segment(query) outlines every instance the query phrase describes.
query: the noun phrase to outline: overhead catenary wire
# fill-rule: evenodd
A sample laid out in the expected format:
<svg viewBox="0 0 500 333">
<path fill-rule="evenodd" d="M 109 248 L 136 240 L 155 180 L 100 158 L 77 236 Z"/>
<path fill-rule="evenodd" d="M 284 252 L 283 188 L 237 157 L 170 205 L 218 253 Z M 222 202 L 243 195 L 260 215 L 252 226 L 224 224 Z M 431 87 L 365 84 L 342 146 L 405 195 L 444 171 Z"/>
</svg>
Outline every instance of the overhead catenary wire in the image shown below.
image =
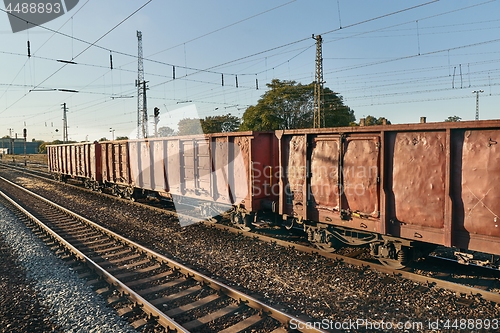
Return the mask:
<svg viewBox="0 0 500 333">
<path fill-rule="evenodd" d="M 75 56 L 72 60 L 77 58 L 84 53 L 89 49 L 94 46 L 102 39 L 138 12 L 154 0 L 148 0 L 148 1 L 118 23 L 100 37 L 95 41 L 91 43 L 83 50 Z M 56 74 L 65 67 L 66 67 L 67 63 L 66 63 L 32 88 L 35 89 L 44 83 Z M 10 105 L 0 113 L 1 114 L 16 104 L 30 93 L 28 91 L 20 98 Z M 1 10 L 5 12 L 18 18 L 20 18 L 13 14 L 2 9 Z M 53 31 L 52 29 L 44 28 Z M 71 37 L 72 39 L 75 37 Z"/>
<path fill-rule="evenodd" d="M 205 80 L 191 80 L 191 82 L 200 82 L 200 83 L 204 81 Z M 184 77 L 180 79 L 190 80 L 188 78 Z M 253 73 L 248 73 L 248 75 L 256 75 Z M 242 87 L 241 83 L 240 81 L 239 85 L 240 89 Z M 241 77 L 244 74 L 236 74 Z M 206 81 L 206 84 L 211 84 L 210 82 Z M 287 63 L 287 61 L 283 61 L 282 63 Z M 226 83 L 226 88 L 229 87 Z M 272 67 L 277 67 L 275 66 L 274 66 Z M 110 68 L 108 67 L 107 67 L 108 69 Z M 192 70 L 197 70 L 195 69 L 194 69 Z M 233 83 L 231 82 L 230 82 L 228 83 Z M 209 90 L 208 88 L 207 91 Z M 226 92 L 227 94 L 227 89 Z M 173 68 L 175 68 L 174 66 Z M 214 72 L 216 72 L 215 70 Z M 172 76 L 174 76 L 173 74 Z"/>
</svg>

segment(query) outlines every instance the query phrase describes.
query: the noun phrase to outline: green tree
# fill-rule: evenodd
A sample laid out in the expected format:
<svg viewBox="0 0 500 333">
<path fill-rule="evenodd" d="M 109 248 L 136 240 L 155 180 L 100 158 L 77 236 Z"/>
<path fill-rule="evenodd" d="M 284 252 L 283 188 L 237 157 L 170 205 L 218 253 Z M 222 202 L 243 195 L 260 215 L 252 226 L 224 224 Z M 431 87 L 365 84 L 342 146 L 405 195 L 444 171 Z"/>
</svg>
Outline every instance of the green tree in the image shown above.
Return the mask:
<svg viewBox="0 0 500 333">
<path fill-rule="evenodd" d="M 380 125 L 382 125 L 385 119 L 387 124 L 391 124 L 391 122 L 385 118 L 383 117 L 376 118 L 376 117 L 369 115 L 366 117 L 365 118 L 365 126 Z"/>
<path fill-rule="evenodd" d="M 51 143 L 46 142 L 42 142 L 44 143 L 41 143 L 38 149 L 38 151 L 39 153 L 44 154 L 47 152 L 46 146 Z"/>
<path fill-rule="evenodd" d="M 128 140 L 128 137 L 126 136 L 119 136 L 115 139 L 118 140 Z"/>
<path fill-rule="evenodd" d="M 201 121 L 202 129 L 204 133 L 211 133 L 230 132 L 237 131 L 240 125 L 240 117 L 232 116 L 230 113 L 226 115 L 208 116 Z"/>
<path fill-rule="evenodd" d="M 445 118 L 445 122 L 456 122 L 461 121 L 462 118 L 458 116 L 454 115 L 456 116 L 449 116 L 446 120 Z"/>
<path fill-rule="evenodd" d="M 281 81 L 275 78 L 271 83 L 267 85 L 269 89 L 261 98 L 255 106 L 250 106 L 245 112 L 243 116 L 243 122 L 240 127 L 240 130 L 268 130 L 302 128 L 311 128 L 313 124 L 314 88 L 313 83 L 306 85 L 301 84 L 294 81 Z M 348 126 L 350 122 L 355 121 L 354 112 L 348 107 L 343 104 L 342 97 L 325 86 L 323 96 L 323 109 L 325 116 L 325 127 L 342 126 Z"/>
<path fill-rule="evenodd" d="M 175 130 L 167 126 L 163 126 L 165 127 L 160 127 L 158 130 L 158 136 L 161 137 L 165 137 L 172 136 L 176 135 L 176 134 Z"/>
<path fill-rule="evenodd" d="M 185 118 L 181 120 L 180 120 L 178 124 L 179 132 L 178 130 L 178 135 L 184 135 L 201 134 L 203 133 L 200 119 L 192 118 Z"/>
<path fill-rule="evenodd" d="M 42 142 L 39 147 L 38 152 L 44 154 L 47 152 L 46 146 L 51 145 L 56 145 L 63 144 L 63 141 L 59 140 L 55 140 L 51 142 Z M 70 143 L 75 143 L 75 141 L 70 141 L 72 142 L 67 142 Z"/>
</svg>

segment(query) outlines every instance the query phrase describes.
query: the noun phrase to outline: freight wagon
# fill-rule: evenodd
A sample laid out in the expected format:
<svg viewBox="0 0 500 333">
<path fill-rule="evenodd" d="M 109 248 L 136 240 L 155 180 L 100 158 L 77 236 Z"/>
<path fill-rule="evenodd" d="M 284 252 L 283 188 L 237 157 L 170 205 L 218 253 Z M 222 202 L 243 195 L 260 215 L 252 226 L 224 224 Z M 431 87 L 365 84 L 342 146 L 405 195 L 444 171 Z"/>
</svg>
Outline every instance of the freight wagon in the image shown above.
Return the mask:
<svg viewBox="0 0 500 333">
<path fill-rule="evenodd" d="M 133 200 L 139 197 L 152 195 L 171 200 L 176 205 L 186 205 L 196 207 L 202 217 L 213 217 L 230 210 L 232 221 L 241 228 L 248 229 L 264 201 L 271 202 L 277 201 L 277 197 L 270 196 L 262 189 L 272 185 L 273 177 L 269 177 L 269 172 L 277 163 L 277 142 L 273 132 L 239 132 L 189 136 L 102 142 L 90 144 L 48 146 L 49 171 L 56 174 L 59 179 L 72 178 L 83 180 L 87 187 L 99 190 L 110 189 L 113 194 Z"/>
<path fill-rule="evenodd" d="M 81 143 L 57 145 L 51 145 L 47 146 L 48 162 L 48 169 L 54 176 L 57 180 L 64 181 L 70 178 L 80 180 L 85 183 L 87 187 L 93 186 L 95 190 L 100 189 L 99 185 L 102 180 L 100 165 L 101 155 L 100 148 L 100 144 L 96 142 L 92 143 Z"/>
<path fill-rule="evenodd" d="M 306 231 L 310 240 L 325 250 L 333 249 L 337 242 L 357 245 L 370 244 L 372 254 L 385 264 L 401 267 L 413 259 L 420 258 L 439 245 L 500 255 L 500 121 L 474 121 L 470 122 L 456 122 L 320 129 L 278 131 L 280 164 L 279 197 L 275 212 L 283 217 L 284 224 L 290 228 L 298 225 Z"/>
<path fill-rule="evenodd" d="M 231 221 L 240 228 L 247 229 L 265 216 L 289 229 L 299 227 L 307 233 L 309 240 L 320 248 L 332 251 L 339 242 L 352 245 L 370 245 L 372 255 L 386 265 L 403 267 L 413 260 L 423 257 L 438 245 L 500 255 L 500 145 L 500 120 L 482 121 L 290 130 L 271 132 L 243 132 L 69 145 L 49 146 L 49 169 L 62 179 L 71 177 L 83 180 L 90 187 L 96 189 L 110 188 L 114 194 L 132 199 L 150 194 L 171 200 L 175 203 L 197 207 L 203 217 L 211 217 L 231 209 Z"/>
</svg>

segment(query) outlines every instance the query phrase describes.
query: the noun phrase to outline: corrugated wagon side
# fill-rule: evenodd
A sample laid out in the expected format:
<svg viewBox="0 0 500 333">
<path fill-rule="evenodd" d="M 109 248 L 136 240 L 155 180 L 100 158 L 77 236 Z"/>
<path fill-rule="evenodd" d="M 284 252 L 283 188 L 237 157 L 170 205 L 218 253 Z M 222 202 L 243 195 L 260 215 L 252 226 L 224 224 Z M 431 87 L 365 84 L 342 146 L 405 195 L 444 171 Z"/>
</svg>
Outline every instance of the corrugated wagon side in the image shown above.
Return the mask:
<svg viewBox="0 0 500 333">
<path fill-rule="evenodd" d="M 267 202 L 276 201 L 278 193 L 272 194 L 271 186 L 278 181 L 273 174 L 277 164 L 277 156 L 272 150 L 277 148 L 274 133 L 239 132 L 134 140 L 128 141 L 128 156 L 130 163 L 130 184 L 140 189 L 153 192 L 173 200 L 176 205 L 187 205 L 197 208 L 202 217 L 212 217 L 228 210 L 233 210 L 232 218 L 235 223 L 243 227 L 253 222 L 256 212 Z"/>
<path fill-rule="evenodd" d="M 100 158 L 101 156 L 99 143 L 95 142 L 93 143 L 79 143 L 47 146 L 48 162 L 48 169 L 58 180 L 64 180 L 71 178 L 83 181 L 87 187 L 96 186 L 101 182 Z"/>
<path fill-rule="evenodd" d="M 100 163 L 102 183 L 104 188 L 111 188 L 111 190 L 114 195 L 121 196 L 132 199 L 134 198 L 134 190 L 136 186 L 130 172 L 129 145 L 128 141 L 105 141 L 100 143 L 101 163 Z"/>
</svg>

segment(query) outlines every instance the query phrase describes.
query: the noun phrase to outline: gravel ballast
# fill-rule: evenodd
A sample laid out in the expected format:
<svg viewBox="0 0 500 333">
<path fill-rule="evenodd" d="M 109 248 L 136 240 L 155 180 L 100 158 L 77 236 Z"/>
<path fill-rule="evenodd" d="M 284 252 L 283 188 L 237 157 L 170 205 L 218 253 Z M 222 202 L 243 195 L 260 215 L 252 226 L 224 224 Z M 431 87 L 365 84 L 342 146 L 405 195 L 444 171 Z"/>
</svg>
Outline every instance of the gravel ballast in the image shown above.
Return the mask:
<svg viewBox="0 0 500 333">
<path fill-rule="evenodd" d="M 396 276 L 392 276 L 326 259 L 320 256 L 301 253 L 292 248 L 285 248 L 226 231 L 210 228 L 198 224 L 181 227 L 170 214 L 149 209 L 107 196 L 91 193 L 57 184 L 33 180 L 26 177 L 17 177 L 18 183 L 122 235 L 169 257 L 202 270 L 205 274 L 224 281 L 229 285 L 243 290 L 294 315 L 306 314 L 318 322 L 324 319 L 342 324 L 351 320 L 372 323 L 415 323 L 427 326 L 436 323 L 442 328 L 447 323 L 463 319 L 485 320 L 498 317 L 499 305 L 487 301 L 476 295 L 456 295 L 451 291 L 409 281 Z M 366 328 L 346 330 L 350 332 L 367 332 Z M 448 332 L 460 332 L 451 328 Z"/>
<path fill-rule="evenodd" d="M 0 203 L 0 254 L 2 261 L 2 272 L 0 282 L 0 309 L 2 313 L 0 317 L 0 332 L 126 332 L 137 332 L 124 320 L 117 315 L 111 308 L 107 307 L 103 299 L 99 296 L 63 262 L 58 258 L 14 215 L 4 206 Z"/>
<path fill-rule="evenodd" d="M 317 320 L 327 319 L 339 322 L 352 319 L 365 319 L 371 322 L 420 322 L 428 324 L 437 320 L 469 318 L 476 319 L 496 318 L 499 306 L 477 296 L 467 295 L 470 305 L 461 304 L 461 297 L 450 291 L 426 286 L 403 279 L 345 264 L 330 261 L 323 257 L 301 253 L 293 249 L 269 244 L 230 232 L 209 228 L 198 224 L 182 227 L 167 213 L 154 211 L 103 195 L 97 195 L 76 189 L 20 177 L 16 180 L 26 187 L 126 237 L 167 256 L 202 270 L 208 275 L 248 292 L 262 296 L 264 301 L 295 315 L 305 314 Z"/>
</svg>

